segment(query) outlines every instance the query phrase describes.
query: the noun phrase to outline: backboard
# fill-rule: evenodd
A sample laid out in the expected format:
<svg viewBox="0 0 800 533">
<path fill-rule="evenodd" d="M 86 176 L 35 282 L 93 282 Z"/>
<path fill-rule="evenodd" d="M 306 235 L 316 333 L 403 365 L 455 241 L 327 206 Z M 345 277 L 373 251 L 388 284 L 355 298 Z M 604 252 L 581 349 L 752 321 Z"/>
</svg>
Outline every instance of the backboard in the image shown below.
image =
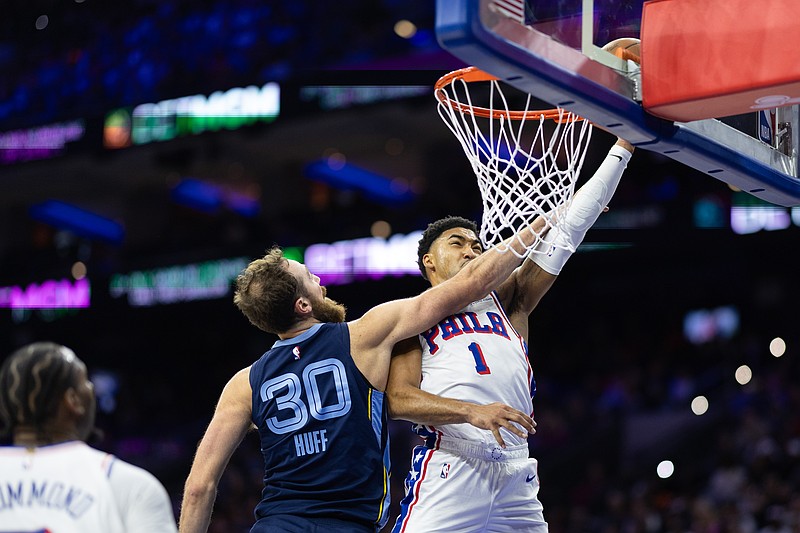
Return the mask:
<svg viewBox="0 0 800 533">
<path fill-rule="evenodd" d="M 771 203 L 784 206 L 800 205 L 800 180 L 798 176 L 798 140 L 800 136 L 800 113 L 797 105 L 758 110 L 742 115 L 683 122 L 668 120 L 647 112 L 642 105 L 641 71 L 634 63 L 623 61 L 601 47 L 617 38 L 640 37 L 644 0 L 436 0 L 436 33 L 440 45 L 455 56 L 552 105 L 572 111 L 642 149 L 662 154 Z"/>
</svg>

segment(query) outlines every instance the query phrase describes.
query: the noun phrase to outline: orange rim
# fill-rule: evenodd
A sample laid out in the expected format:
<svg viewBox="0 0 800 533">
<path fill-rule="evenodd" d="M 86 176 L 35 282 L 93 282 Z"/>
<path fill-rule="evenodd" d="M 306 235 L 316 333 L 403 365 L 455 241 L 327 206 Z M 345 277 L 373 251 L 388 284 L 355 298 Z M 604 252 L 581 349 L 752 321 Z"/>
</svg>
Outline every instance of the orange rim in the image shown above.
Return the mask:
<svg viewBox="0 0 800 533">
<path fill-rule="evenodd" d="M 630 60 L 634 62 L 638 65 L 642 64 L 641 63 L 641 59 L 639 55 L 635 54 L 627 49 L 620 47 L 614 49 L 611 53 L 623 60 Z"/>
<path fill-rule="evenodd" d="M 441 77 L 435 84 L 435 96 L 439 102 L 461 113 L 466 113 L 485 118 L 499 118 L 504 117 L 514 120 L 541 119 L 542 118 L 559 122 L 573 122 L 583 120 L 583 118 L 568 111 L 555 108 L 543 110 L 512 111 L 492 109 L 464 104 L 449 98 L 444 88 L 458 79 L 466 83 L 500 80 L 499 78 L 477 68 L 478 67 L 472 66 L 453 71 Z"/>
</svg>

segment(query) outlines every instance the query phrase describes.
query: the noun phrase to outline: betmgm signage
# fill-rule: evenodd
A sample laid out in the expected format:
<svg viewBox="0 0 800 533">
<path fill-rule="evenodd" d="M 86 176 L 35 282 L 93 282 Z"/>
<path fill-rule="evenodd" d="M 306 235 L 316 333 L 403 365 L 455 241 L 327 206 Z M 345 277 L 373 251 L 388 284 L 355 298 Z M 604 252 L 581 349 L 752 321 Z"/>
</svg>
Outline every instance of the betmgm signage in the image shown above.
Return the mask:
<svg viewBox="0 0 800 533">
<path fill-rule="evenodd" d="M 114 149 L 169 140 L 179 137 L 194 135 L 209 131 L 232 130 L 259 122 L 272 122 L 278 117 L 280 110 L 280 89 L 278 83 L 270 82 L 261 87 L 252 86 L 215 92 L 209 96 L 199 95 L 189 96 L 152 103 L 141 104 L 132 108 L 121 108 L 113 110 L 106 115 L 103 132 L 104 147 Z"/>
</svg>

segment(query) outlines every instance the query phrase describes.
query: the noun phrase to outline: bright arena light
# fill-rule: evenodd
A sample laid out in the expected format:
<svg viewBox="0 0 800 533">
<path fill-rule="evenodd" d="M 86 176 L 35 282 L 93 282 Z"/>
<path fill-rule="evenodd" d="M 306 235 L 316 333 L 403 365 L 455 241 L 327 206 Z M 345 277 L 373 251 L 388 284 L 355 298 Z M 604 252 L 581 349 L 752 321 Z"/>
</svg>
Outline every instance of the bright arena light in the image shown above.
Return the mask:
<svg viewBox="0 0 800 533">
<path fill-rule="evenodd" d="M 775 358 L 780 357 L 785 354 L 786 348 L 786 344 L 784 340 L 780 337 L 776 337 L 771 341 L 769 346 L 770 352 Z"/>
<path fill-rule="evenodd" d="M 736 369 L 735 374 L 735 378 L 738 383 L 742 385 L 749 383 L 752 378 L 752 371 L 748 365 L 742 365 Z"/>
<path fill-rule="evenodd" d="M 709 403 L 705 396 L 700 395 L 694 398 L 691 403 L 691 409 L 694 414 L 699 416 L 704 414 L 708 411 Z"/>
<path fill-rule="evenodd" d="M 417 30 L 416 26 L 411 22 L 407 20 L 399 20 L 394 26 L 394 30 L 397 35 L 408 40 L 416 34 Z"/>
<path fill-rule="evenodd" d="M 75 280 L 80 280 L 86 277 L 87 272 L 87 268 L 85 264 L 80 261 L 76 261 L 73 265 L 71 269 L 71 274 Z"/>
<path fill-rule="evenodd" d="M 674 464 L 668 460 L 664 460 L 659 463 L 657 467 L 657 474 L 660 478 L 665 479 L 671 477 L 674 472 Z"/>
</svg>

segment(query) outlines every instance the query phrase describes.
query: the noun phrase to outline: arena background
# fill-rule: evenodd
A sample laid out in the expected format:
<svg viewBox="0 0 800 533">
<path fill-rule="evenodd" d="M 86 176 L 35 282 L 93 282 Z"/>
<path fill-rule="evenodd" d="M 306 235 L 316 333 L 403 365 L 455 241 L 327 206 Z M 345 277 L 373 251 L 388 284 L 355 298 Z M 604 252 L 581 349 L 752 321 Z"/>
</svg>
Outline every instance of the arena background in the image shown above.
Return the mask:
<svg viewBox="0 0 800 533">
<path fill-rule="evenodd" d="M 413 271 L 413 238 L 430 222 L 449 213 L 480 219 L 480 198 L 472 172 L 458 144 L 437 115 L 431 86 L 440 75 L 464 65 L 440 49 L 433 34 L 433 2 L 380 2 L 130 1 L 123 7 L 100 1 L 5 1 L 0 26 L 0 358 L 30 340 L 52 340 L 73 347 L 93 372 L 101 407 L 99 447 L 152 471 L 168 487 L 177 512 L 192 454 L 227 378 L 257 358 L 276 339 L 251 327 L 231 302 L 230 273 L 274 243 L 336 267 L 329 275 L 329 295 L 347 305 L 351 319 L 380 302 L 417 293 L 427 286 Z M 532 317 L 531 354 L 538 390 L 535 405 L 538 428 L 530 447 L 540 463 L 544 512 L 554 531 L 721 531 L 800 531 L 800 389 L 798 385 L 796 252 L 800 211 L 769 205 L 672 161 L 637 150 L 614 200 Z M 137 106 L 199 95 L 201 104 L 250 86 L 265 98 L 278 87 L 279 111 L 259 100 L 263 113 L 229 122 L 199 120 L 171 134 L 152 121 L 127 143 L 124 128 Z M 222 480 L 211 531 L 247 531 L 264 475 L 256 439 L 246 439 Z M 394 517 L 414 440 L 406 422 L 392 422 Z M 596 129 L 583 174 L 595 169 L 615 139 Z M 364 271 L 363 250 L 392 255 L 392 264 Z"/>
</svg>

